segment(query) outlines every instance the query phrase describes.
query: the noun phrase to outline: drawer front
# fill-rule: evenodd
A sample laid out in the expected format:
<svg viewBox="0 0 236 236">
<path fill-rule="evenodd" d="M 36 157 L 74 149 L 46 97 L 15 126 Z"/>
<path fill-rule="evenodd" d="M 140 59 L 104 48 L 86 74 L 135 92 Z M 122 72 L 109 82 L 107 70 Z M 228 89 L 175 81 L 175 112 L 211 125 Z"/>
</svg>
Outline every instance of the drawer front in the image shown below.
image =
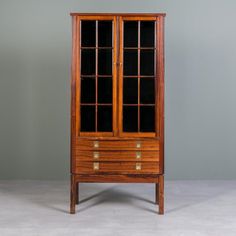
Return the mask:
<svg viewBox="0 0 236 236">
<path fill-rule="evenodd" d="M 160 155 L 159 151 L 145 151 L 141 150 L 131 151 L 109 151 L 89 150 L 76 150 L 76 162 L 83 161 L 135 161 L 146 161 L 159 162 L 160 156 Z"/>
<path fill-rule="evenodd" d="M 158 150 L 160 149 L 160 145 L 159 140 L 153 140 L 155 139 L 147 140 L 93 140 L 81 139 L 77 139 L 76 148 L 76 149 L 83 150 Z"/>
<path fill-rule="evenodd" d="M 76 165 L 76 174 L 84 174 L 88 173 L 91 174 L 104 173 L 125 174 L 159 174 L 159 163 L 157 162 L 77 162 Z"/>
</svg>

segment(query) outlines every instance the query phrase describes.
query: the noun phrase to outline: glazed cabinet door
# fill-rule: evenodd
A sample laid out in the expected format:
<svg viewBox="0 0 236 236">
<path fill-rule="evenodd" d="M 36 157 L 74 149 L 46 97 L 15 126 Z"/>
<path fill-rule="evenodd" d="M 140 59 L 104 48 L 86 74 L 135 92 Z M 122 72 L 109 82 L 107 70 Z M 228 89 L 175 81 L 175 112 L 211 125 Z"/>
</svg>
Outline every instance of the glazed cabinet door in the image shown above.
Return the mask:
<svg viewBox="0 0 236 236">
<path fill-rule="evenodd" d="M 160 117 L 163 109 L 161 99 L 164 95 L 160 93 L 161 70 L 159 64 L 161 56 L 159 52 L 161 48 L 161 42 L 160 38 L 161 30 L 158 17 L 150 16 L 75 16 L 74 25 L 73 52 L 73 65 L 74 85 L 72 93 L 75 92 L 72 108 L 72 112 L 75 117 L 75 121 L 72 125 L 77 136 L 92 136 L 90 137 L 103 136 L 138 137 L 156 137 L 160 135 L 160 130 L 162 117 Z"/>
<path fill-rule="evenodd" d="M 126 17 L 121 17 L 119 26 L 120 28 L 120 48 L 119 52 L 121 64 L 119 71 L 119 118 L 119 128 L 121 136 L 153 137 L 157 135 L 158 129 L 157 121 L 158 119 L 158 96 L 157 92 L 158 84 L 157 59 L 157 17 Z"/>
<path fill-rule="evenodd" d="M 77 18 L 78 35 L 78 47 L 77 76 L 76 81 L 77 85 L 76 94 L 77 131 L 79 136 L 112 136 L 115 134 L 116 126 L 116 66 L 116 18 L 111 16 L 81 16 Z"/>
</svg>

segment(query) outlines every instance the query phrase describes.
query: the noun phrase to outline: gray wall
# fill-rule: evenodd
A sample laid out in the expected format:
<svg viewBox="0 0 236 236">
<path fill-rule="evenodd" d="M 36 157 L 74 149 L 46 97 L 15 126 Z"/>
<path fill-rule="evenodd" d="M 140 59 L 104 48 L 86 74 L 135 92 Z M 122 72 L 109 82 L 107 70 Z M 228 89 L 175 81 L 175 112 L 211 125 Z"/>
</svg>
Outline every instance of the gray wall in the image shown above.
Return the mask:
<svg viewBox="0 0 236 236">
<path fill-rule="evenodd" d="M 236 160 L 235 156 L 236 144 L 235 134 L 236 130 L 236 35 L 235 18 L 236 1 L 232 0 L 211 1 L 201 0 L 167 0 L 163 1 L 153 0 L 118 0 L 98 0 L 73 0 L 20 0 L 0 0 L 0 179 L 68 179 L 69 173 L 70 70 L 71 36 L 71 21 L 69 12 L 166 12 L 166 136 L 166 175 L 168 179 L 232 179 L 236 177 Z"/>
</svg>

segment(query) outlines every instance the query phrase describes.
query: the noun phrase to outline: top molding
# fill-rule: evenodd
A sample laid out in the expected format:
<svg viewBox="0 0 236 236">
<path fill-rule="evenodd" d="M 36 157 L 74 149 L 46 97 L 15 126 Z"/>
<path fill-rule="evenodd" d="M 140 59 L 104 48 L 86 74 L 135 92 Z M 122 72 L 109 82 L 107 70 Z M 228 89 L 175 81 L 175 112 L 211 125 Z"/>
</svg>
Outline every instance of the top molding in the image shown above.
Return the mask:
<svg viewBox="0 0 236 236">
<path fill-rule="evenodd" d="M 165 18 L 166 14 L 167 13 L 70 13 L 71 16 L 157 16 L 155 17 L 160 16 L 164 16 Z"/>
</svg>

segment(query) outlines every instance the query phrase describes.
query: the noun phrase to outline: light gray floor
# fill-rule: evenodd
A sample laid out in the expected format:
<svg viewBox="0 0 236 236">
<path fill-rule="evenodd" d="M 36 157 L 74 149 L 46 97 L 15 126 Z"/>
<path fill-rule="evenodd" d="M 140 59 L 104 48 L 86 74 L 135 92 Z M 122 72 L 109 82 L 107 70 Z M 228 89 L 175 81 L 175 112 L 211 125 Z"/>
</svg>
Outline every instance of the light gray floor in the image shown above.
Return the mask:
<svg viewBox="0 0 236 236">
<path fill-rule="evenodd" d="M 201 235 L 224 236 L 236 236 L 236 181 L 166 181 L 165 186 L 165 215 L 161 216 L 157 214 L 157 207 L 154 203 L 154 184 L 81 184 L 80 189 L 80 196 L 81 202 L 77 209 L 77 213 L 73 215 L 68 214 L 69 206 L 69 183 L 52 181 L 48 182 L 30 181 L 0 181 L 0 235 L 5 236 L 9 235 L 26 236 L 43 235 L 68 236 L 72 235 L 95 236 L 146 236 L 150 235 L 165 236 L 185 236 L 197 236 Z"/>
</svg>

